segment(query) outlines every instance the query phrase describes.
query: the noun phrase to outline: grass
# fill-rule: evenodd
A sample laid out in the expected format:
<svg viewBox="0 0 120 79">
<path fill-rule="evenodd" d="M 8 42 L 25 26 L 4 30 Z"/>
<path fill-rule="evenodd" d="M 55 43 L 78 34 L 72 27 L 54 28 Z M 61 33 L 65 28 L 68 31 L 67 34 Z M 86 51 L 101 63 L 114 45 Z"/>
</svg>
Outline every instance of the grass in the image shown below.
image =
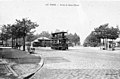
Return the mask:
<svg viewBox="0 0 120 79">
<path fill-rule="evenodd" d="M 41 58 L 42 57 L 31 55 L 32 54 L 28 54 L 28 52 L 22 51 L 17 49 L 7 48 L 0 48 L 0 57 L 6 59 L 10 62 L 14 62 L 18 64 L 35 64 L 40 62 Z"/>
</svg>

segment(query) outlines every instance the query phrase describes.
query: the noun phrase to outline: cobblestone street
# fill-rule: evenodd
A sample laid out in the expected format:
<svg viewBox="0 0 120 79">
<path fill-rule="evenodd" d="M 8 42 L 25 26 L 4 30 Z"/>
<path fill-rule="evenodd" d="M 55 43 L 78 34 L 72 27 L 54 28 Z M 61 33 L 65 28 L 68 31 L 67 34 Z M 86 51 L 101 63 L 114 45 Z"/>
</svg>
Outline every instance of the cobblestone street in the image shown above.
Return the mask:
<svg viewBox="0 0 120 79">
<path fill-rule="evenodd" d="M 35 75 L 32 79 L 120 79 L 120 70 L 110 69 L 47 69 L 45 68 L 43 69 Z"/>
<path fill-rule="evenodd" d="M 119 51 L 107 51 L 101 50 L 98 48 L 91 48 L 75 47 L 76 48 L 71 48 L 67 51 L 62 51 L 52 50 L 49 48 L 39 48 L 36 50 L 37 54 L 35 55 L 39 55 L 43 57 L 44 59 L 45 64 L 42 69 L 35 74 L 31 79 L 120 79 L 120 56 Z"/>
</svg>

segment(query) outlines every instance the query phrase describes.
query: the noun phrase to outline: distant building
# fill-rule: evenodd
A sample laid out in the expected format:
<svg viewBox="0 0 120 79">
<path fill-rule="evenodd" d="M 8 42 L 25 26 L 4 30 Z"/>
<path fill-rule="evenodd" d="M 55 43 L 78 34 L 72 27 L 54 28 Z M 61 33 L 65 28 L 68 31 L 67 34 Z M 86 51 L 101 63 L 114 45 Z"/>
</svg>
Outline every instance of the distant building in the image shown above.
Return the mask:
<svg viewBox="0 0 120 79">
<path fill-rule="evenodd" d="M 33 47 L 50 47 L 51 45 L 51 39 L 50 39 L 46 37 L 42 37 L 38 38 L 33 41 L 32 42 Z"/>
</svg>

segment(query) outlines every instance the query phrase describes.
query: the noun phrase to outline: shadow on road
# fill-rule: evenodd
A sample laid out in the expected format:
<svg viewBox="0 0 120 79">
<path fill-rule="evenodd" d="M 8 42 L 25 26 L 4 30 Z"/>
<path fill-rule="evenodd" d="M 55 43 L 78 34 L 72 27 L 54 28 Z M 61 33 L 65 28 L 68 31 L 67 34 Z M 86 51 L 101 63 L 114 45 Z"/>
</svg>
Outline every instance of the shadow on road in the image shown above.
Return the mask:
<svg viewBox="0 0 120 79">
<path fill-rule="evenodd" d="M 64 58 L 60 57 L 45 57 L 44 60 L 45 64 L 56 63 L 66 62 L 70 62 L 70 61 Z"/>
</svg>

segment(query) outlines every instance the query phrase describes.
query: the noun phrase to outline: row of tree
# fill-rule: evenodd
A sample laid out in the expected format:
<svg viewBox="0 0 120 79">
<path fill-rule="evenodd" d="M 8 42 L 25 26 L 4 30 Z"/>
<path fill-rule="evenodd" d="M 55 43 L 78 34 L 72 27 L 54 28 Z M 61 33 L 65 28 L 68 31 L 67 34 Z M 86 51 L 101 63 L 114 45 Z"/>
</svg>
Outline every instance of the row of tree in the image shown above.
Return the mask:
<svg viewBox="0 0 120 79">
<path fill-rule="evenodd" d="M 6 44 L 4 45 L 7 45 L 7 42 L 10 38 L 12 41 L 12 47 L 16 46 L 14 47 L 16 47 L 20 45 L 21 44 L 17 42 L 19 41 L 17 40 L 22 39 L 23 43 L 22 41 L 23 49 L 24 52 L 25 50 L 25 39 L 27 35 L 31 35 L 35 32 L 31 30 L 34 29 L 39 26 L 38 25 L 38 24 L 34 22 L 33 22 L 30 20 L 26 18 L 21 19 L 23 20 L 17 20 L 16 18 L 16 22 L 14 24 L 10 24 L 4 25 L 2 26 L 1 31 L 2 31 L 0 35 L 1 37 L 0 38 L 2 41 L 6 41 Z"/>
<path fill-rule="evenodd" d="M 67 35 L 67 39 L 68 38 L 70 43 L 73 43 L 76 47 L 76 45 L 80 45 L 80 39 L 79 34 L 78 36 L 75 32 L 74 34 L 71 33 Z"/>
<path fill-rule="evenodd" d="M 83 46 L 87 47 L 88 46 L 95 47 L 100 45 L 100 39 L 95 36 L 93 32 L 91 32 L 90 35 L 87 36 L 83 44 Z"/>
<path fill-rule="evenodd" d="M 85 40 L 83 45 L 86 46 L 91 46 L 95 47 L 96 46 L 100 46 L 101 44 L 101 39 L 103 39 L 103 43 L 104 45 L 104 41 L 107 39 L 110 39 L 115 40 L 117 37 L 118 39 L 118 37 L 120 33 L 119 27 L 118 26 L 114 27 L 109 27 L 109 26 L 108 22 L 107 24 L 101 25 L 98 27 L 94 29 L 95 30 L 91 32 L 90 35 L 89 34 Z"/>
<path fill-rule="evenodd" d="M 4 41 L 4 45 L 6 46 L 8 45 L 8 41 L 12 41 L 11 44 L 12 47 L 16 47 L 22 45 L 23 47 L 23 51 L 25 51 L 25 41 L 31 42 L 32 41 L 40 37 L 44 37 L 51 38 L 51 34 L 50 33 L 46 31 L 43 31 L 39 34 L 34 35 L 36 34 L 34 34 L 35 30 L 34 29 L 39 26 L 36 22 L 32 22 L 31 20 L 27 18 L 23 18 L 22 20 L 18 20 L 16 19 L 14 24 L 8 24 L 4 25 L 1 27 L 0 40 L 2 40 L 2 45 Z M 74 43 L 76 46 L 76 44 L 80 44 L 80 38 L 76 33 L 74 34 L 70 34 L 72 33 L 68 34 L 67 36 L 69 40 L 69 42 Z M 56 32 L 60 30 L 56 30 L 55 32 Z"/>
</svg>

